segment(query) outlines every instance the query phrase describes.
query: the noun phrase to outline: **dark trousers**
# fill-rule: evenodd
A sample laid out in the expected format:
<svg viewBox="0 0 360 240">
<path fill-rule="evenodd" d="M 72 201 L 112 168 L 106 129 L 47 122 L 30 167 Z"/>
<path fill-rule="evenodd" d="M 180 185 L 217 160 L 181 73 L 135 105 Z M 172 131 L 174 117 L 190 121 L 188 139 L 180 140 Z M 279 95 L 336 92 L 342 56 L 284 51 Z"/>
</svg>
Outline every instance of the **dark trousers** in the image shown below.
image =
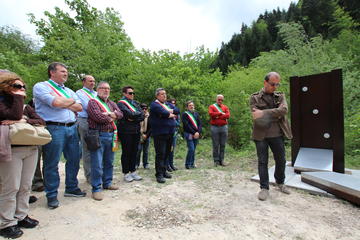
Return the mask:
<svg viewBox="0 0 360 240">
<path fill-rule="evenodd" d="M 119 138 L 121 142 L 122 152 L 121 159 L 122 171 L 125 175 L 126 174 L 130 172 L 135 172 L 136 168 L 136 157 L 140 140 L 140 134 L 119 134 Z"/>
<path fill-rule="evenodd" d="M 285 179 L 285 164 L 286 166 L 284 141 L 283 137 L 275 137 L 273 138 L 266 138 L 262 141 L 258 141 L 254 140 L 256 147 L 258 159 L 258 169 L 260 180 L 260 189 L 266 188 L 264 189 L 269 189 L 268 163 L 268 150 L 269 146 L 273 154 L 275 162 L 275 170 L 274 177 L 277 184 L 283 184 Z"/>
<path fill-rule="evenodd" d="M 171 151 L 172 144 L 173 138 L 173 134 L 165 134 L 163 135 L 157 135 L 153 137 L 154 139 L 154 145 L 156 154 L 155 159 L 155 166 L 156 172 L 155 176 L 157 177 L 161 177 L 166 171 L 166 160 L 168 157 Z"/>
<path fill-rule="evenodd" d="M 142 143 L 139 143 L 138 148 L 136 164 L 136 166 L 140 166 L 141 151 L 143 153 L 142 157 L 143 161 L 143 167 L 146 167 L 148 164 L 148 152 L 150 140 L 150 138 L 146 138 Z"/>
</svg>

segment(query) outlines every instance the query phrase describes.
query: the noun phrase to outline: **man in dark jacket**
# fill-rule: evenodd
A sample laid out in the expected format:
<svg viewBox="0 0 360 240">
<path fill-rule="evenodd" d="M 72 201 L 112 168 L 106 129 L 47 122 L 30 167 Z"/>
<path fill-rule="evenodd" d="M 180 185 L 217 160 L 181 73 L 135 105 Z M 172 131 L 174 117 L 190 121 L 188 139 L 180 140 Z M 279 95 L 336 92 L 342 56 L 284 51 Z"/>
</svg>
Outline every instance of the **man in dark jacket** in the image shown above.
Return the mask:
<svg viewBox="0 0 360 240">
<path fill-rule="evenodd" d="M 164 183 L 166 182 L 165 178 L 169 178 L 173 177 L 166 171 L 166 166 L 165 161 L 168 157 L 170 153 L 174 134 L 176 125 L 175 119 L 177 114 L 179 114 L 179 109 L 170 103 L 166 102 L 167 97 L 165 89 L 161 88 L 158 88 L 155 94 L 156 100 L 151 103 L 150 108 L 150 116 L 149 118 L 152 131 L 152 135 L 154 139 L 154 144 L 156 155 L 155 160 L 156 178 L 158 183 Z"/>
<path fill-rule="evenodd" d="M 123 118 L 117 122 L 117 127 L 120 141 L 121 141 L 122 150 L 121 161 L 122 167 L 122 171 L 124 174 L 124 180 L 127 182 L 131 182 L 134 180 L 138 181 L 142 179 L 136 172 L 136 159 L 137 151 L 140 140 L 140 122 L 144 120 L 144 114 L 140 107 L 139 103 L 134 100 L 135 93 L 133 86 L 125 86 L 122 90 L 123 94 L 123 98 L 118 102 L 118 107 L 123 113 Z"/>
<path fill-rule="evenodd" d="M 261 190 L 258 195 L 258 199 L 263 201 L 267 199 L 269 195 L 268 157 L 268 150 L 269 146 L 273 153 L 275 162 L 275 170 L 274 177 L 281 192 L 287 194 L 291 194 L 284 184 L 285 176 L 285 165 L 286 163 L 285 156 L 284 137 L 292 138 L 290 126 L 286 118 L 288 107 L 284 93 L 276 92 L 275 91 L 280 85 L 280 75 L 275 72 L 270 72 L 265 76 L 264 87 L 258 92 L 251 95 L 250 100 L 250 108 L 252 113 L 253 123 L 253 130 L 252 137 L 255 143 L 258 157 L 258 168 L 260 180 L 260 186 Z"/>
</svg>

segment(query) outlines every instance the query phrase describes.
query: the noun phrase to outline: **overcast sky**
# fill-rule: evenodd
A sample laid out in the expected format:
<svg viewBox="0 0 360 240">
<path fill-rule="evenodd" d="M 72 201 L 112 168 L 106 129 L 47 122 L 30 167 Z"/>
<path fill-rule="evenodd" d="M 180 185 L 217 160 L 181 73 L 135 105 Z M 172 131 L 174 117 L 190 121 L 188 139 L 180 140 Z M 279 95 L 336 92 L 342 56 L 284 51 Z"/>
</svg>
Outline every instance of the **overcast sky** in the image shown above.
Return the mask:
<svg viewBox="0 0 360 240">
<path fill-rule="evenodd" d="M 234 33 L 239 33 L 242 23 L 249 25 L 262 13 L 266 10 L 270 11 L 278 7 L 287 10 L 290 2 L 297 2 L 297 0 L 88 0 L 91 6 L 95 7 L 100 10 L 104 10 L 107 7 L 112 7 L 120 13 L 124 26 L 126 32 L 130 37 L 133 43 L 138 50 L 143 48 L 155 51 L 162 49 L 168 49 L 172 51 L 178 51 L 182 53 L 194 51 L 199 46 L 203 45 L 213 51 L 221 47 L 221 42 L 228 42 Z M 42 18 L 45 10 L 54 13 L 54 6 L 65 8 L 64 0 L 0 0 L 0 26 L 9 25 L 17 28 L 24 33 L 36 38 L 35 31 L 35 27 L 29 23 L 26 13 L 34 13 L 37 19 Z"/>
</svg>

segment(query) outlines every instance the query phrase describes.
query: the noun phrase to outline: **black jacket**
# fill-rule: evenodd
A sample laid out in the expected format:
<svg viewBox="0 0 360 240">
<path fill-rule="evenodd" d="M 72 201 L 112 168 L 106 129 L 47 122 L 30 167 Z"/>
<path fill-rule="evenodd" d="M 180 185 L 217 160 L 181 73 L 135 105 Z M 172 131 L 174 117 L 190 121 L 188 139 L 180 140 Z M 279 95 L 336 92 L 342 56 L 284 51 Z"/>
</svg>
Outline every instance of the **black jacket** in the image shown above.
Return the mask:
<svg viewBox="0 0 360 240">
<path fill-rule="evenodd" d="M 200 118 L 198 113 L 196 112 L 193 113 L 193 115 L 197 123 L 198 129 L 196 129 L 194 125 L 191 122 L 187 113 L 185 111 L 182 115 L 182 120 L 184 132 L 190 133 L 191 134 L 195 134 L 197 132 L 201 133 L 202 129 L 202 126 Z"/>
<path fill-rule="evenodd" d="M 118 119 L 117 126 L 119 135 L 120 134 L 140 134 L 140 122 L 144 120 L 144 114 L 140 107 L 139 103 L 137 101 L 128 99 L 124 97 L 120 100 L 127 100 L 136 110 L 135 112 L 129 109 L 127 105 L 119 101 L 117 105 L 119 108 L 123 113 L 123 118 L 119 120 Z"/>
</svg>

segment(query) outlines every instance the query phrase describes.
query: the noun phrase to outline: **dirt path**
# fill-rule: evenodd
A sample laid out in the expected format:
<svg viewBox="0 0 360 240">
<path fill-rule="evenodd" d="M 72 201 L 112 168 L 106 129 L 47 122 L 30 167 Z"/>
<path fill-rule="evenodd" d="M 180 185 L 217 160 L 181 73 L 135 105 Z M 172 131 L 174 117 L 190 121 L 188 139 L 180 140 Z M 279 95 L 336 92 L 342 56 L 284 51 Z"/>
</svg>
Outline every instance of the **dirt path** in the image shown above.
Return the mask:
<svg viewBox="0 0 360 240">
<path fill-rule="evenodd" d="M 174 174 L 174 178 L 164 185 L 155 184 L 152 170 L 140 170 L 145 179 L 141 182 L 125 183 L 120 173 L 116 174 L 115 181 L 121 188 L 117 191 L 106 191 L 104 201 L 97 202 L 91 199 L 91 187 L 84 182 L 83 174 L 79 172 L 80 187 L 88 192 L 87 198 L 64 198 L 64 173 L 61 177 L 61 188 L 59 192 L 60 207 L 54 210 L 47 209 L 44 193 L 37 193 L 39 200 L 31 206 L 30 216 L 40 220 L 40 226 L 34 229 L 25 230 L 22 239 L 40 240 L 45 239 L 57 240 L 70 239 L 108 239 L 204 239 L 208 240 L 231 239 L 360 239 L 360 208 L 338 199 L 314 196 L 304 192 L 293 190 L 291 195 L 285 195 L 272 188 L 270 200 L 263 202 L 257 200 L 258 184 L 250 181 L 251 174 L 237 171 L 227 171 L 210 168 L 192 170 L 181 170 Z M 62 173 L 64 167 L 62 163 L 61 168 Z"/>
</svg>

